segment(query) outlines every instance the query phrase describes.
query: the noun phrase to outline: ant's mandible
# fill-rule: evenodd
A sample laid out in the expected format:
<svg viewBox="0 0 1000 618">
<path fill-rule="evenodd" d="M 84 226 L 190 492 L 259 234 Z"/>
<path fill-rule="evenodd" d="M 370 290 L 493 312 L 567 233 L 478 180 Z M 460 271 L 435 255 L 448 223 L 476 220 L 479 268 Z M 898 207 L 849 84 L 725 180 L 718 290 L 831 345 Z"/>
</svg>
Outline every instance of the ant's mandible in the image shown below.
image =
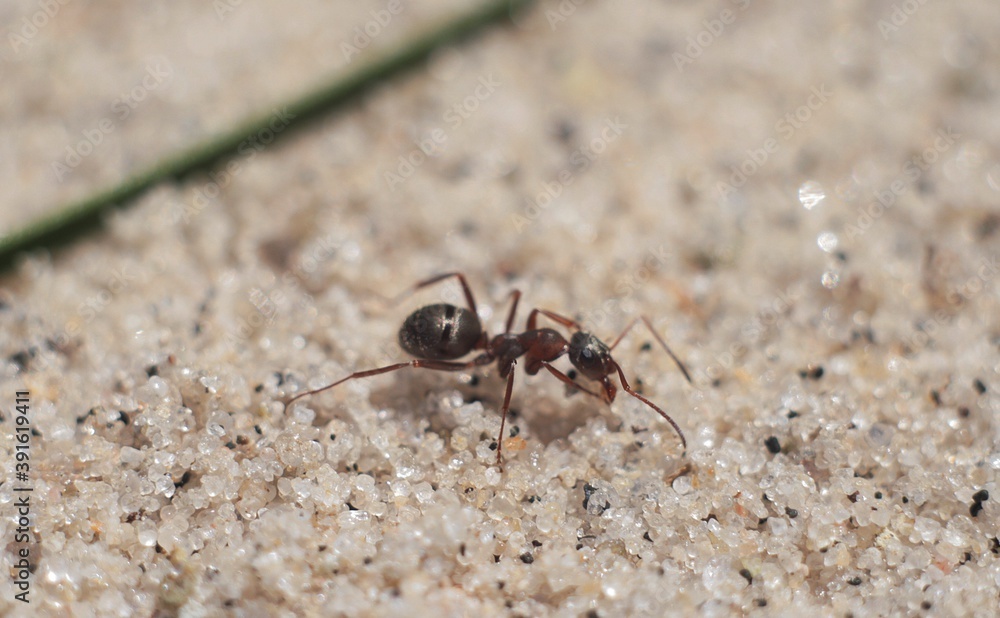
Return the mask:
<svg viewBox="0 0 1000 618">
<path fill-rule="evenodd" d="M 624 390 L 657 412 L 673 427 L 686 451 L 686 440 L 678 424 L 660 408 L 631 388 L 620 366 L 610 353 L 638 321 L 642 321 L 677 365 L 690 384 L 691 378 L 684 365 L 659 335 L 645 316 L 633 320 L 622 332 L 610 347 L 591 334 L 583 331 L 578 322 L 547 310 L 535 308 L 529 314 L 525 333 L 511 332 L 521 292 L 515 289 L 511 294 L 512 302 L 503 334 L 490 338 L 479 321 L 474 299 L 464 275 L 458 271 L 438 275 L 417 283 L 402 296 L 452 277 L 457 278 L 464 292 L 468 308 L 441 303 L 424 306 L 411 313 L 403 323 L 398 336 L 400 346 L 416 359 L 378 368 L 356 372 L 323 387 L 298 394 L 286 401 L 286 408 L 298 399 L 331 389 L 349 380 L 373 376 L 408 367 L 423 368 L 442 371 L 463 371 L 497 362 L 500 375 L 506 379 L 506 388 L 502 407 L 500 432 L 497 442 L 497 465 L 500 466 L 504 428 L 512 393 L 515 364 L 523 356 L 527 375 L 534 375 L 544 368 L 562 382 L 610 404 L 615 398 L 617 390 L 610 376 L 617 375 Z M 549 363 L 567 354 L 573 366 L 586 377 L 599 383 L 602 391 L 600 395 L 578 384 L 570 377 Z M 537 317 L 542 315 L 574 331 L 569 341 L 553 328 L 537 328 Z M 455 361 L 477 350 L 482 353 L 467 362 Z"/>
</svg>

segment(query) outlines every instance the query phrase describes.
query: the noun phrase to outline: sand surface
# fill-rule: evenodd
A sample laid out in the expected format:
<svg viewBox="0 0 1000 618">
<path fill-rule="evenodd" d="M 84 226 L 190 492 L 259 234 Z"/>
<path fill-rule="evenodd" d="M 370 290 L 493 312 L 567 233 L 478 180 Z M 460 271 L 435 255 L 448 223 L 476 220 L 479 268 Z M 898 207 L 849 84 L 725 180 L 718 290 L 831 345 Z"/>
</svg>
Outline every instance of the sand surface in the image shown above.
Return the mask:
<svg viewBox="0 0 1000 618">
<path fill-rule="evenodd" d="M 155 188 L 98 234 L 56 254 L 33 254 L 0 280 L 0 450 L 4 463 L 0 612 L 9 615 L 355 616 L 996 615 L 1000 590 L 1000 262 L 1000 22 L 994 2 L 572 2 L 547 3 L 381 87 L 346 112 L 281 140 L 264 136 L 217 173 Z M 165 4 L 67 2 L 21 45 L 4 46 L 0 158 L 2 230 L 115 181 L 250 114 L 274 107 L 278 134 L 281 102 L 363 57 L 346 49 L 366 27 L 377 34 L 358 54 L 397 43 L 465 5 L 458 2 L 407 3 L 387 21 L 388 2 L 272 4 L 181 1 Z M 433 273 L 464 271 L 490 334 L 501 332 L 512 289 L 523 293 L 516 329 L 535 306 L 569 316 L 609 344 L 633 318 L 645 314 L 692 371 L 690 385 L 648 333 L 637 328 L 613 352 L 632 385 L 676 419 L 689 441 L 685 454 L 669 424 L 623 392 L 610 407 L 517 368 L 501 473 L 494 460 L 504 384 L 495 367 L 455 374 L 412 369 L 352 382 L 284 409 L 282 399 L 351 373 L 409 359 L 396 342 L 398 326 L 414 308 L 438 302 L 465 304 L 454 280 L 420 291 L 397 305 L 384 301 Z M 16 543 L 17 391 L 30 392 L 31 543 Z M 27 547 L 33 560 L 29 607 L 15 600 L 17 551 Z M 27 0 L 0 9 L 14 33 L 42 9 Z"/>
</svg>

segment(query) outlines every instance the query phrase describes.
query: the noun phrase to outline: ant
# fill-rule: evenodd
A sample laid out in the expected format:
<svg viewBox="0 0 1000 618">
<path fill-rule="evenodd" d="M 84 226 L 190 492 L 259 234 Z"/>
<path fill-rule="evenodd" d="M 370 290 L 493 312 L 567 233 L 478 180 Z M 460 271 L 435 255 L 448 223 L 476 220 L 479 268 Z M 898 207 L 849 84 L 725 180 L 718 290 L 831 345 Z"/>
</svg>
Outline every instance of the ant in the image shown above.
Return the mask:
<svg viewBox="0 0 1000 618">
<path fill-rule="evenodd" d="M 442 303 L 424 306 L 411 313 L 404 322 L 398 334 L 399 346 L 417 359 L 368 370 L 355 372 L 328 385 L 301 393 L 286 401 L 286 410 L 295 400 L 331 389 L 347 381 L 392 372 L 406 367 L 423 368 L 441 371 L 463 371 L 497 362 L 500 375 L 506 379 L 506 389 L 502 406 L 500 433 L 497 439 L 497 465 L 501 466 L 501 454 L 505 423 L 512 394 L 514 370 L 518 358 L 524 357 L 526 374 L 535 375 L 543 368 L 569 386 L 610 404 L 615 399 L 617 388 L 610 378 L 616 373 L 624 390 L 650 407 L 671 424 L 686 451 L 686 440 L 678 424 L 660 408 L 631 388 L 620 365 L 612 358 L 611 352 L 637 322 L 642 321 L 673 360 L 690 384 L 691 379 L 687 369 L 659 335 L 645 316 L 633 320 L 622 332 L 610 347 L 591 334 L 584 331 L 578 322 L 544 309 L 533 308 L 527 319 L 527 330 L 521 334 L 512 332 L 513 322 L 521 293 L 517 289 L 511 293 L 512 303 L 503 333 L 491 338 L 481 325 L 473 296 L 464 275 L 458 272 L 449 272 L 418 282 L 397 299 L 451 277 L 459 280 L 469 308 Z M 573 366 L 583 375 L 601 385 L 601 395 L 578 384 L 570 376 L 549 364 L 567 354 Z M 553 328 L 537 328 L 539 314 L 574 331 L 569 341 Z M 482 353 L 467 362 L 455 361 L 477 350 Z"/>
</svg>

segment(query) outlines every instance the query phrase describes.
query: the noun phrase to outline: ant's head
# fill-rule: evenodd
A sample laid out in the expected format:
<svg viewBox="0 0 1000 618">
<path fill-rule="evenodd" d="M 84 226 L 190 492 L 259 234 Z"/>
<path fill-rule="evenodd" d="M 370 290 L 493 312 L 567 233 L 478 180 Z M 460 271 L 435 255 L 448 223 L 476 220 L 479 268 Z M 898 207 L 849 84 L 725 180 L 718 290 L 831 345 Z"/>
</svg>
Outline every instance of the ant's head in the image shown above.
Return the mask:
<svg viewBox="0 0 1000 618">
<path fill-rule="evenodd" d="M 569 345 L 568 355 L 571 362 L 578 371 L 588 378 L 594 380 L 600 380 L 616 370 L 616 366 L 611 356 L 610 350 L 605 344 L 592 334 L 583 332 L 577 332 L 572 335 Z"/>
</svg>

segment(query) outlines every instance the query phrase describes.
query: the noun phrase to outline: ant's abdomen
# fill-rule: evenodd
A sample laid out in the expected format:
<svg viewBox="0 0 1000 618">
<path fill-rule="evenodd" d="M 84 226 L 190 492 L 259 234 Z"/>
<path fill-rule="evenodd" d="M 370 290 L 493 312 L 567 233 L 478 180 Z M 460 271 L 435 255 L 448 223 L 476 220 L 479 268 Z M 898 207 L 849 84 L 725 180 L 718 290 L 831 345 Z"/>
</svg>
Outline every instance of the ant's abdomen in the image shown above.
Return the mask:
<svg viewBox="0 0 1000 618">
<path fill-rule="evenodd" d="M 478 317 L 472 311 L 449 304 L 434 304 L 420 308 L 409 315 L 399 331 L 398 340 L 401 347 L 414 357 L 432 360 L 452 360 L 464 356 L 473 350 L 482 337 L 482 329 Z"/>
</svg>

